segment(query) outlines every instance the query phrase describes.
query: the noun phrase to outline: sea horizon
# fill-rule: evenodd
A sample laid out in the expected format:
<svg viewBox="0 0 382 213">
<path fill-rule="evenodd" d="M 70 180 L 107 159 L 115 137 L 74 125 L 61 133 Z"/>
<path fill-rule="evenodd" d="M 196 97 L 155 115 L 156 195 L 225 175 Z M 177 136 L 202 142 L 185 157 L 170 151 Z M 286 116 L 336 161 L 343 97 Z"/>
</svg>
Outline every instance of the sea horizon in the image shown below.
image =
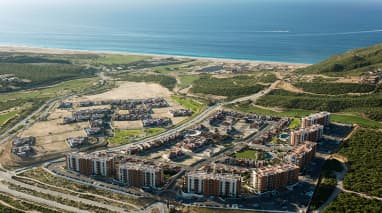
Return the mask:
<svg viewBox="0 0 382 213">
<path fill-rule="evenodd" d="M 317 63 L 331 56 L 353 49 L 374 45 L 382 42 L 382 8 L 382 4 L 377 2 L 360 3 L 356 1 L 338 1 L 334 2 L 313 0 L 309 3 L 297 0 L 286 1 L 276 0 L 242 0 L 234 2 L 230 0 L 193 1 L 187 0 L 180 2 L 168 0 L 160 4 L 145 0 L 133 3 L 117 0 L 112 0 L 107 4 L 97 1 L 93 4 L 66 0 L 61 3 L 36 3 L 21 7 L 14 3 L 4 4 L 0 3 L 0 16 L 2 23 L 0 30 L 0 46 L 24 46 L 48 48 L 78 50 L 123 52 L 128 53 L 223 59 L 293 63 L 310 64 Z"/>
</svg>

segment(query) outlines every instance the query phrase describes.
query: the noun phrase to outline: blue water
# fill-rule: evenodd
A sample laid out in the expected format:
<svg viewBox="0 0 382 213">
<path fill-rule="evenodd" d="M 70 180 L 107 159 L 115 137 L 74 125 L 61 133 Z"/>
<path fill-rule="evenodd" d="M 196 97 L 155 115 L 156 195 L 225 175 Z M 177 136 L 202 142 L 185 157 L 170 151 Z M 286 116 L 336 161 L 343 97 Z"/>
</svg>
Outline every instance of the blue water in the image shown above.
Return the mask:
<svg viewBox="0 0 382 213">
<path fill-rule="evenodd" d="M 124 51 L 129 52 L 240 59 L 310 63 L 315 63 L 328 57 L 350 49 L 382 43 L 382 1 L 371 1 L 339 0 L 335 1 L 303 0 L 158 0 L 110 0 L 106 1 L 94 0 L 65 0 L 59 1 L 37 0 L 0 1 L 0 45 L 21 45 L 56 48 L 89 50 Z"/>
</svg>

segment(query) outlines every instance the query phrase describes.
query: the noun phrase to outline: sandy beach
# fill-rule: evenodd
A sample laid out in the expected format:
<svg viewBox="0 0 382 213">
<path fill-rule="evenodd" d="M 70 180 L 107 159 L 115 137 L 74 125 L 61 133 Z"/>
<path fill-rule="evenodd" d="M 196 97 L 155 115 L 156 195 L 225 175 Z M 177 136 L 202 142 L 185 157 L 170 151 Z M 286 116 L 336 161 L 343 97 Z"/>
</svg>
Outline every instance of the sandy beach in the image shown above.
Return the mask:
<svg viewBox="0 0 382 213">
<path fill-rule="evenodd" d="M 312 64 L 300 63 L 281 62 L 271 61 L 266 61 L 250 60 L 240 59 L 218 58 L 203 57 L 187 56 L 182 56 L 172 55 L 158 54 L 138 53 L 126 52 L 94 50 L 74 50 L 70 49 L 48 48 L 37 47 L 25 46 L 0 46 L 0 52 L 9 52 L 18 53 L 16 52 L 25 53 L 50 54 L 94 54 L 129 55 L 137 55 L 148 56 L 158 58 L 166 58 L 170 57 L 184 59 L 195 59 L 202 62 L 204 61 L 209 62 L 237 63 L 249 63 L 252 65 L 266 64 L 283 66 L 287 66 L 294 69 L 298 68 L 305 67 Z"/>
</svg>

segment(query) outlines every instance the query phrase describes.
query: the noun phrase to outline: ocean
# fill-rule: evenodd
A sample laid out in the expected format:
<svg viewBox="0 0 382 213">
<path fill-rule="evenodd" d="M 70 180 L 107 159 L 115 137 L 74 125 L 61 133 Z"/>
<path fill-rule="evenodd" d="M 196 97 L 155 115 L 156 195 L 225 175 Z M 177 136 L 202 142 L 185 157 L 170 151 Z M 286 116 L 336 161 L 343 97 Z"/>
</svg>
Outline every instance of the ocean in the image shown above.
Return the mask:
<svg viewBox="0 0 382 213">
<path fill-rule="evenodd" d="M 42 0 L 16 0 L 12 1 L 0 0 L 0 45 L 16 45 L 83 50 L 95 50 L 205 57 L 300 63 L 316 63 L 332 55 L 356 48 L 382 43 L 382 1 L 335 0 L 331 1 L 307 0 L 151 0 L 110 0 L 106 1 L 94 0 L 75 1 L 71 0 L 54 1 Z"/>
</svg>

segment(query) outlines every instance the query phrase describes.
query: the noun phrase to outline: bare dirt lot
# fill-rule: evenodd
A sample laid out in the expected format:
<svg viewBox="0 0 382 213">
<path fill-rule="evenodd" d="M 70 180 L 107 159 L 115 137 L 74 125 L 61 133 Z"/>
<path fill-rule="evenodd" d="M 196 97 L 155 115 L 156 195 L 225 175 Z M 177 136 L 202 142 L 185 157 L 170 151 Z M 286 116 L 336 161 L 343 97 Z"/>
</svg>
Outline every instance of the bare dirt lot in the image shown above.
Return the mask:
<svg viewBox="0 0 382 213">
<path fill-rule="evenodd" d="M 80 98 L 80 99 L 85 100 L 95 101 L 108 100 L 133 99 L 155 98 L 158 97 L 170 97 L 171 93 L 168 89 L 163 87 L 158 84 L 138 82 L 117 82 L 118 85 L 119 86 L 107 92 L 99 94 Z"/>
<path fill-rule="evenodd" d="M 114 121 L 112 122 L 112 126 L 117 129 L 123 130 L 132 129 L 142 129 L 143 127 L 142 121 L 138 120 L 140 121 Z"/>
<path fill-rule="evenodd" d="M 70 137 L 85 136 L 84 128 L 88 126 L 88 122 L 83 122 L 74 124 L 66 125 L 62 125 L 62 119 L 57 117 L 55 112 L 50 115 L 47 121 L 40 121 L 35 123 L 19 135 L 21 137 L 25 137 L 32 136 L 36 137 L 36 147 L 37 154 L 43 154 L 48 153 L 52 151 L 66 151 L 71 150 L 65 140 Z M 59 114 L 63 112 L 63 110 L 56 110 Z"/>
</svg>

